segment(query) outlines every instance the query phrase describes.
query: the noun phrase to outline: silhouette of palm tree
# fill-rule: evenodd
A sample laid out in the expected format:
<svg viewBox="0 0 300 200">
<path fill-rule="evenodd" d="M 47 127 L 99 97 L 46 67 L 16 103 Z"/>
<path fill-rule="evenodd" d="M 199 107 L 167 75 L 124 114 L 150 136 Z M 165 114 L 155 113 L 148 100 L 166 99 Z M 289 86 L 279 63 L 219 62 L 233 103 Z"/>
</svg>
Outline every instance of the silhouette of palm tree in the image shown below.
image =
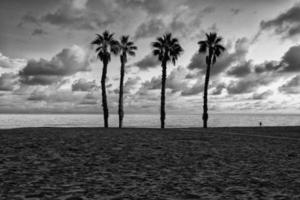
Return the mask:
<svg viewBox="0 0 300 200">
<path fill-rule="evenodd" d="M 182 47 L 181 47 L 177 38 L 173 38 L 171 33 L 167 33 L 162 36 L 163 37 L 158 37 L 155 42 L 152 43 L 153 51 L 152 50 L 153 55 L 158 57 L 159 61 L 161 61 L 162 71 L 162 77 L 161 98 L 161 118 L 160 116 L 161 124 L 161 128 L 165 128 L 165 89 L 166 79 L 167 67 L 167 63 L 171 61 L 175 66 L 176 62 L 176 61 L 180 55 L 183 51 Z"/>
<path fill-rule="evenodd" d="M 101 34 L 103 35 L 97 34 L 97 35 L 96 39 L 91 42 L 91 44 L 97 46 L 96 51 L 98 58 L 102 61 L 103 65 L 102 77 L 101 78 L 102 99 L 103 112 L 104 120 L 104 127 L 108 129 L 108 122 L 109 112 L 107 104 L 106 90 L 106 86 L 105 84 L 106 80 L 107 66 L 111 59 L 111 53 L 117 55 L 119 51 L 119 49 L 118 42 L 113 38 L 114 34 L 106 30 Z"/>
<path fill-rule="evenodd" d="M 134 56 L 135 56 L 135 52 L 137 49 L 137 48 L 132 41 L 129 41 L 129 36 L 122 36 L 120 39 L 119 45 L 120 55 L 121 66 L 120 73 L 120 79 L 119 98 L 119 111 L 118 109 L 119 117 L 119 128 L 122 128 L 122 124 L 124 115 L 123 104 L 123 89 L 124 79 L 125 69 L 125 65 L 127 61 L 127 55 Z"/>
<path fill-rule="evenodd" d="M 211 33 L 207 34 L 206 32 L 206 40 L 200 41 L 198 42 L 199 46 L 199 51 L 200 55 L 202 53 L 207 54 L 206 57 L 206 65 L 207 63 L 205 82 L 204 88 L 203 103 L 203 117 L 202 115 L 203 123 L 203 128 L 207 128 L 208 113 L 207 100 L 208 87 L 210 75 L 210 70 L 212 65 L 216 63 L 217 57 L 219 57 L 225 49 L 226 48 L 219 43 L 222 41 L 222 38 L 220 37 L 215 33 Z"/>
</svg>

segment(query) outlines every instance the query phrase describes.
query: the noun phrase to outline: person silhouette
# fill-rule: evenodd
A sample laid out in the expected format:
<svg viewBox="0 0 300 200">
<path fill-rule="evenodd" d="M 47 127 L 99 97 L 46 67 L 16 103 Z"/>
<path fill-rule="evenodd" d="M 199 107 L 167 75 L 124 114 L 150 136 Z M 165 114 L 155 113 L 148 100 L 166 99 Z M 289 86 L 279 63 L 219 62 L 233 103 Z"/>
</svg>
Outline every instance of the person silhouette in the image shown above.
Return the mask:
<svg viewBox="0 0 300 200">
<path fill-rule="evenodd" d="M 261 127 L 262 126 L 262 122 L 259 122 L 259 126 Z"/>
</svg>

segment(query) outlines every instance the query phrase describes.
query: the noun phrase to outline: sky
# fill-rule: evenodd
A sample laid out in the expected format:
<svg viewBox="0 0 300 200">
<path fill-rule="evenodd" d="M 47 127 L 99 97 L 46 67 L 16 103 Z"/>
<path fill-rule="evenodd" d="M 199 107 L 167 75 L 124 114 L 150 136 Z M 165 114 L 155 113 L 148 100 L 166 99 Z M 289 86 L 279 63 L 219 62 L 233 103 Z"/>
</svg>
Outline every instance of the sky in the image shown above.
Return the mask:
<svg viewBox="0 0 300 200">
<path fill-rule="evenodd" d="M 113 33 L 116 40 L 123 35 L 129 35 L 138 48 L 135 56 L 129 58 L 126 67 L 124 97 L 124 109 L 126 113 L 159 114 L 161 79 L 161 69 L 159 61 L 151 53 L 151 43 L 158 37 L 170 31 L 178 39 L 184 51 L 175 64 L 169 63 L 167 67 L 168 74 L 167 79 L 166 112 L 176 114 L 202 114 L 203 87 L 206 67 L 203 55 L 198 54 L 198 41 L 205 39 L 205 33 L 215 32 L 223 38 L 222 43 L 227 49 L 212 68 L 209 90 L 209 112 L 265 113 L 300 113 L 300 2 L 292 0 L 138 0 L 0 0 L 0 113 L 102 113 L 101 100 L 100 79 L 102 71 L 102 63 L 98 60 L 91 42 L 99 34 L 107 30 Z M 109 111 L 117 114 L 120 66 L 120 56 L 113 56 L 108 66 L 107 87 Z"/>
</svg>

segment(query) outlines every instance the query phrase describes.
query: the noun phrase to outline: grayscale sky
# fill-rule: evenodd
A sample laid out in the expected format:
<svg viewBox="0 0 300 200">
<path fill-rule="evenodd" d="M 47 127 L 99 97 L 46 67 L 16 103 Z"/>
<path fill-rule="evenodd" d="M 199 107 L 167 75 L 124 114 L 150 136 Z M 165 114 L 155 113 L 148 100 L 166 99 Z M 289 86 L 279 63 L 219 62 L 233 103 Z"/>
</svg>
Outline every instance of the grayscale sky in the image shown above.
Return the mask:
<svg viewBox="0 0 300 200">
<path fill-rule="evenodd" d="M 203 41 L 206 32 L 216 32 L 223 37 L 223 43 L 227 50 L 212 68 L 209 92 L 209 108 L 211 112 L 255 112 L 300 113 L 300 2 L 291 0 L 90 0 L 0 0 L 0 113 L 101 113 L 101 92 L 99 88 L 102 66 L 90 44 L 97 34 L 107 29 L 115 34 L 116 40 L 122 35 L 130 35 L 138 47 L 137 55 L 129 59 L 126 68 L 124 103 L 126 113 L 158 113 L 160 101 L 160 63 L 151 54 L 151 43 L 158 36 L 171 31 L 179 40 L 185 51 L 174 67 L 170 62 L 168 66 L 166 113 L 195 114 L 202 114 L 202 97 L 205 69 L 204 57 L 197 53 L 199 39 Z M 108 67 L 108 78 L 107 85 L 110 112 L 116 113 L 117 108 L 120 61 L 119 57 L 113 57 Z"/>
</svg>

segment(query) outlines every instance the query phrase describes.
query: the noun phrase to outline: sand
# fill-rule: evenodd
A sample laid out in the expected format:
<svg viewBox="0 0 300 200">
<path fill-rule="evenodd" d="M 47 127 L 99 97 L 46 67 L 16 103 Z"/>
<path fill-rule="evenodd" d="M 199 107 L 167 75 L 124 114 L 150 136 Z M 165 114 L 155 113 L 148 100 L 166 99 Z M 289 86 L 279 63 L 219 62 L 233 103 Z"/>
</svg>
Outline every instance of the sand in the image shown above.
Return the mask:
<svg viewBox="0 0 300 200">
<path fill-rule="evenodd" d="M 16 200 L 21 199 L 77 200 L 84 199 L 110 200 L 133 199 L 167 199 L 171 200 L 182 199 L 272 199 L 280 200 L 293 199 L 300 199 L 300 127 L 277 127 L 269 128 L 213 128 L 205 130 L 201 129 L 124 129 L 76 128 L 31 128 L 4 130 L 0 130 L 0 199 Z"/>
</svg>

